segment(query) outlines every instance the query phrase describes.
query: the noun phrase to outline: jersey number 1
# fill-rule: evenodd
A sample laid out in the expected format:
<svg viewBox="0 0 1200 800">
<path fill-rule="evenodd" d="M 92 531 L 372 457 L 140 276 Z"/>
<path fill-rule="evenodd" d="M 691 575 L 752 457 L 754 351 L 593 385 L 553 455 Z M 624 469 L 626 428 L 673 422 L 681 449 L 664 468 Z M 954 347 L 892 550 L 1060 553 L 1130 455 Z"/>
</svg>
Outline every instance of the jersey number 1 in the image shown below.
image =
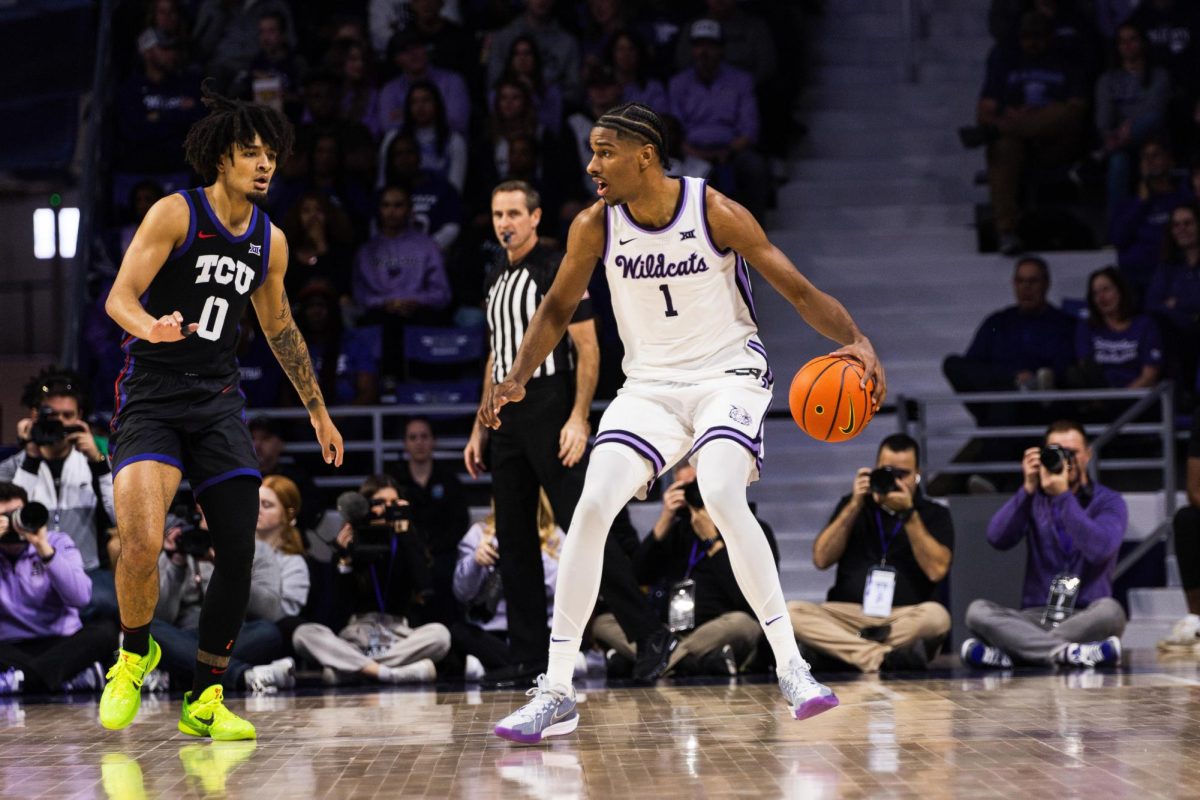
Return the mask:
<svg viewBox="0 0 1200 800">
<path fill-rule="evenodd" d="M 213 341 L 219 340 L 229 307 L 229 303 L 226 299 L 210 295 L 206 302 L 200 317 L 196 334 L 205 339 Z"/>
<path fill-rule="evenodd" d="M 678 311 L 674 308 L 668 286 L 667 284 L 661 284 L 658 288 L 663 293 L 666 305 L 665 317 L 673 317 L 678 316 Z"/>
</svg>

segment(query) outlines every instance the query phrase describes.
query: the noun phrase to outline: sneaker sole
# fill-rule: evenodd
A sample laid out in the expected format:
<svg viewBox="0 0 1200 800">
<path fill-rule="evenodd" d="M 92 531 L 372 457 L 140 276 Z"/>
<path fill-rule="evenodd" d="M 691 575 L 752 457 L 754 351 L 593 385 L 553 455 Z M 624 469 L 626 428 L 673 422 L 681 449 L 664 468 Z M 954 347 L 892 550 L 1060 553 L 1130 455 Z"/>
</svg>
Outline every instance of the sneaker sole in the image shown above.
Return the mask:
<svg viewBox="0 0 1200 800">
<path fill-rule="evenodd" d="M 840 703 L 837 697 L 831 694 L 831 695 L 813 698 L 806 701 L 799 706 L 793 709 L 795 719 L 802 720 L 813 717 L 837 707 Z"/>
<path fill-rule="evenodd" d="M 575 714 L 571 718 L 549 726 L 540 733 L 527 734 L 516 730 L 498 726 L 494 729 L 494 733 L 501 738 L 520 744 L 539 744 L 543 738 L 570 734 L 576 730 L 579 720 L 579 715 Z"/>
</svg>

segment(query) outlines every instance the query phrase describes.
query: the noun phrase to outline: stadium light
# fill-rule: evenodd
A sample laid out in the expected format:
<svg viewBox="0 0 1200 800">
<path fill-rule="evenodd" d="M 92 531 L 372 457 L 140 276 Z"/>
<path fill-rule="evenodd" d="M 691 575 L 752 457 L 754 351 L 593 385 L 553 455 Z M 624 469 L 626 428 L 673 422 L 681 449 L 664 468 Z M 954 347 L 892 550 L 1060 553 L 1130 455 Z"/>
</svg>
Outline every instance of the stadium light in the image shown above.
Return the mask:
<svg viewBox="0 0 1200 800">
<path fill-rule="evenodd" d="M 33 214 L 34 254 L 37 259 L 46 260 L 59 256 L 65 258 L 74 258 L 77 252 L 78 236 L 80 221 L 80 210 L 74 207 L 60 208 L 37 208 Z M 52 197 L 52 205 L 56 205 Z"/>
</svg>

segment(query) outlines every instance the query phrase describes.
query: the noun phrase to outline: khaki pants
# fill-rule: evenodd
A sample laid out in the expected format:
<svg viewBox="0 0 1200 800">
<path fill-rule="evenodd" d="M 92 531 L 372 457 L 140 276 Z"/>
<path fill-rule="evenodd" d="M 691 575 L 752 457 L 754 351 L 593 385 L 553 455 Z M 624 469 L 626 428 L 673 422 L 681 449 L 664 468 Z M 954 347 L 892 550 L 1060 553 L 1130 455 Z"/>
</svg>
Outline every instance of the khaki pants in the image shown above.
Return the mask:
<svg viewBox="0 0 1200 800">
<path fill-rule="evenodd" d="M 813 603 L 793 601 L 787 604 L 797 639 L 807 645 L 855 666 L 867 673 L 878 672 L 885 657 L 895 649 L 903 648 L 916 642 L 936 639 L 947 634 L 951 626 L 950 616 L 943 606 L 935 602 L 927 602 L 915 605 L 894 607 L 891 616 L 883 618 L 865 616 L 861 604 L 842 602 Z M 863 628 L 891 625 L 889 634 L 883 643 L 861 638 L 858 634 Z"/>
<path fill-rule="evenodd" d="M 988 166 L 989 184 L 997 231 L 1002 234 L 1015 233 L 1020 214 L 1019 198 L 1021 177 L 1025 167 L 1030 161 L 1047 165 L 1068 162 L 1078 146 L 1079 134 L 1082 118 L 1082 110 L 1064 103 L 1057 103 L 1044 108 L 1031 111 L 992 143 L 988 150 Z"/>
<path fill-rule="evenodd" d="M 739 658 L 743 658 L 751 652 L 761 633 L 761 626 L 754 618 L 744 612 L 736 611 L 726 613 L 701 625 L 689 634 L 685 635 L 669 659 L 667 671 L 673 670 L 681 660 L 690 655 L 698 659 L 728 644 L 732 645 Z M 614 649 L 629 659 L 636 659 L 636 646 L 628 641 L 611 612 L 597 616 L 593 623 L 593 637 L 605 647 Z"/>
</svg>

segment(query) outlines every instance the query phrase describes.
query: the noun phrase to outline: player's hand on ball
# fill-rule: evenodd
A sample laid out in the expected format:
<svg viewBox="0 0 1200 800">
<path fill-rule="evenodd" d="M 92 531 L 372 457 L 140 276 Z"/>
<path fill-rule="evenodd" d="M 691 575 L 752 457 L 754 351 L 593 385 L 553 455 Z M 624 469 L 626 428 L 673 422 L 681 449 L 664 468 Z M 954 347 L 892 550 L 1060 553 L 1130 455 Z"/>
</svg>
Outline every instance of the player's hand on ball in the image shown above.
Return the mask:
<svg viewBox="0 0 1200 800">
<path fill-rule="evenodd" d="M 149 330 L 146 340 L 152 343 L 171 342 L 179 341 L 196 331 L 198 327 L 197 323 L 184 324 L 182 314 L 176 311 L 171 314 L 163 316 L 154 321 Z"/>
<path fill-rule="evenodd" d="M 524 387 L 511 380 L 507 380 L 497 384 L 493 385 L 481 402 L 479 413 L 479 420 L 487 428 L 496 429 L 500 427 L 499 411 L 507 403 L 520 401 L 525 397 L 526 391 Z"/>
<path fill-rule="evenodd" d="M 585 452 L 590 431 L 590 424 L 587 420 L 571 416 L 560 431 L 560 449 L 558 453 L 558 457 L 565 467 L 571 468 L 580 461 Z"/>
<path fill-rule="evenodd" d="M 866 337 L 862 338 L 831 353 L 832 356 L 851 356 L 861 361 L 864 367 L 864 375 L 860 385 L 865 388 L 868 381 L 874 380 L 874 391 L 873 395 L 874 407 L 873 411 L 877 412 L 886 397 L 886 378 L 883 366 L 875 352 L 872 344 Z"/>
</svg>

